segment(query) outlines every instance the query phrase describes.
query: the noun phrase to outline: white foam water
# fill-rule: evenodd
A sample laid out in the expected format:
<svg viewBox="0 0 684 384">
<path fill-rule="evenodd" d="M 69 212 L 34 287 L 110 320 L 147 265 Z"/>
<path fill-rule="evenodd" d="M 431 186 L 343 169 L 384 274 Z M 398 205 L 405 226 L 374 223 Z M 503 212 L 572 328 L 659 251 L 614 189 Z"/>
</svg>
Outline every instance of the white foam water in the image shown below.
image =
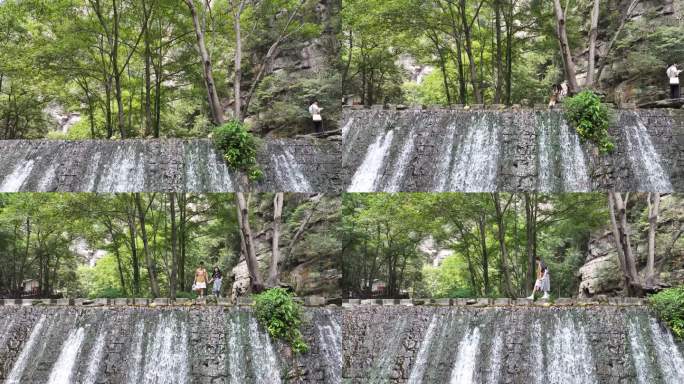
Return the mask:
<svg viewBox="0 0 684 384">
<path fill-rule="evenodd" d="M 475 372 L 477 363 L 477 359 L 480 343 L 480 332 L 479 327 L 476 327 L 467 333 L 459 344 L 458 353 L 453 367 L 451 373 L 450 384 L 468 384 L 475 383 Z"/>
<path fill-rule="evenodd" d="M 394 134 L 394 130 L 389 130 L 382 135 L 378 136 L 375 142 L 368 147 L 365 157 L 361 165 L 357 170 L 352 178 L 351 186 L 348 189 L 349 192 L 371 192 L 375 191 L 377 182 L 384 170 L 385 161 L 389 153 L 393 139 Z"/>
<path fill-rule="evenodd" d="M 403 145 L 401 153 L 392 170 L 391 177 L 385 189 L 388 192 L 401 192 L 402 186 L 401 181 L 405 174 L 407 166 L 410 164 L 411 156 L 414 150 L 414 142 L 415 136 L 413 132 L 409 131 L 407 134 L 408 136 Z"/>
<path fill-rule="evenodd" d="M 144 323 L 143 320 L 139 320 L 136 324 L 135 329 L 135 338 L 130 351 L 130 363 L 128 364 L 127 381 L 133 383 L 140 383 L 140 376 L 142 372 L 143 356 L 143 346 L 145 331 Z"/>
<path fill-rule="evenodd" d="M 147 384 L 165 384 L 188 383 L 189 362 L 188 347 L 187 349 L 188 337 L 185 323 L 168 315 L 161 315 L 155 330 L 147 342 L 144 359 L 144 371 L 142 383 Z"/>
<path fill-rule="evenodd" d="M 34 166 L 34 160 L 30 160 L 26 161 L 23 161 L 17 166 L 14 169 L 10 174 L 6 176 L 0 185 L 0 192 L 16 192 L 20 191 L 24 183 L 30 174 Z"/>
<path fill-rule="evenodd" d="M 627 144 L 627 149 L 626 151 L 632 165 L 632 169 L 635 175 L 641 191 L 658 192 L 672 192 L 673 189 L 668 176 L 665 173 L 661 165 L 660 157 L 653 145 L 647 128 L 639 116 L 635 116 L 636 124 L 629 124 L 626 128 L 625 136 Z"/>
<path fill-rule="evenodd" d="M 542 333 L 541 324 L 537 321 L 535 321 L 531 328 L 530 343 L 530 354 L 532 369 L 532 376 L 535 384 L 546 384 L 545 376 L 544 357 L 542 342 Z"/>
<path fill-rule="evenodd" d="M 483 192 L 496 190 L 496 178 L 498 170 L 498 161 L 500 149 L 498 124 L 490 124 L 487 114 L 483 114 L 476 123 L 469 125 L 467 134 L 457 151 L 450 177 L 450 191 L 471 192 Z"/>
<path fill-rule="evenodd" d="M 251 355 L 253 372 L 256 384 L 276 384 L 281 383 L 280 375 L 278 371 L 278 363 L 268 335 L 259 331 L 257 321 L 252 317 L 249 318 L 249 327 L 250 343 L 252 351 Z"/>
<path fill-rule="evenodd" d="M 547 340 L 548 361 L 547 372 L 546 371 L 548 381 L 552 383 L 583 384 L 597 382 L 591 349 L 584 331 L 576 328 L 575 322 L 567 318 L 558 318 L 554 327 L 554 332 L 552 337 Z"/>
<path fill-rule="evenodd" d="M 316 322 L 316 327 L 318 334 L 318 340 L 319 346 L 326 364 L 327 382 L 334 384 L 340 384 L 342 381 L 341 375 L 342 355 L 342 333 L 340 325 L 332 318 L 329 310 L 325 323 Z"/>
<path fill-rule="evenodd" d="M 28 339 L 24 345 L 20 354 L 14 364 L 6 381 L 6 384 L 19 384 L 22 376 L 30 357 L 32 357 L 34 348 L 38 340 L 46 321 L 45 317 L 42 315 L 34 326 Z"/>
<path fill-rule="evenodd" d="M 554 188 L 553 165 L 554 163 L 552 145 L 549 135 L 550 125 L 546 123 L 548 119 L 540 118 L 537 120 L 539 125 L 538 136 L 538 190 L 541 192 L 553 192 Z"/>
<path fill-rule="evenodd" d="M 437 167 L 437 171 L 435 175 L 435 190 L 438 191 L 445 192 L 448 181 L 450 170 L 450 165 L 452 160 L 453 154 L 454 139 L 456 131 L 456 126 L 452 123 L 446 127 L 446 135 L 441 153 L 447 154 L 441 158 L 441 160 Z"/>
<path fill-rule="evenodd" d="M 121 143 L 117 147 L 113 156 L 107 167 L 103 167 L 102 171 L 104 172 L 96 188 L 97 192 L 141 192 L 144 188 L 144 153 L 136 154 L 135 146 Z"/>
<path fill-rule="evenodd" d="M 487 377 L 486 384 L 498 384 L 501 374 L 503 364 L 502 363 L 502 359 L 503 339 L 501 334 L 497 331 L 492 342 L 490 353 L 488 368 L 489 368 L 489 373 Z"/>
<path fill-rule="evenodd" d="M 578 135 L 573 130 L 571 131 L 565 119 L 561 119 L 559 135 L 561 160 L 563 176 L 563 188 L 565 192 L 588 192 L 591 188 L 591 182 L 587 170 L 585 156 L 580 143 Z"/>
<path fill-rule="evenodd" d="M 650 318 L 650 327 L 657 356 L 665 384 L 679 384 L 684 383 L 684 358 L 678 348 L 671 333 L 664 331 L 654 318 Z"/>
<path fill-rule="evenodd" d="M 85 335 L 85 331 L 83 327 L 79 327 L 79 328 L 70 332 L 68 337 L 63 344 L 59 356 L 52 369 L 48 380 L 48 384 L 68 384 L 72 383 L 72 378 L 78 357 Z"/>
<path fill-rule="evenodd" d="M 636 320 L 633 320 L 628 323 L 628 333 L 631 350 L 631 357 L 635 367 L 637 382 L 639 384 L 650 384 L 656 381 L 649 361 L 648 352 L 643 335 Z"/>
<path fill-rule="evenodd" d="M 230 318 L 229 339 L 228 347 L 229 379 L 229 383 L 234 384 L 240 384 L 246 382 L 246 375 L 243 366 L 244 353 L 243 344 L 243 331 L 237 314 Z"/>
<path fill-rule="evenodd" d="M 90 361 L 88 365 L 87 371 L 83 379 L 83 384 L 93 384 L 97 381 L 97 376 L 104 352 L 105 341 L 107 332 L 103 330 L 100 330 L 97 338 L 94 344 L 90 353 Z"/>
<path fill-rule="evenodd" d="M 437 323 L 437 316 L 433 315 L 422 341 L 414 364 L 413 365 L 408 382 L 410 384 L 418 384 L 422 383 L 424 374 L 427 367 L 428 357 L 432 343 Z"/>
<path fill-rule="evenodd" d="M 300 164 L 297 162 L 290 147 L 286 145 L 281 145 L 281 153 L 273 153 L 271 156 L 273 163 L 276 167 L 277 171 L 277 177 L 280 184 L 278 190 L 283 191 L 304 193 L 313 191 L 307 179 L 302 172 Z"/>
</svg>

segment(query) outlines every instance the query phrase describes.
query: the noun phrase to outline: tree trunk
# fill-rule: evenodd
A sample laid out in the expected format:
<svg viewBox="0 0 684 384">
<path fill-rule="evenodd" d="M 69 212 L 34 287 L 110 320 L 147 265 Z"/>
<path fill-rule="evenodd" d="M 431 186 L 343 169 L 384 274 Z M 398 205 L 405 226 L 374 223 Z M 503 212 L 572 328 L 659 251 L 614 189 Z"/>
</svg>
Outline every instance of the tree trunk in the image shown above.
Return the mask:
<svg viewBox="0 0 684 384">
<path fill-rule="evenodd" d="M 233 17 L 234 23 L 235 43 L 234 66 L 235 64 L 234 83 L 234 119 L 238 121 L 242 121 L 242 97 L 241 93 L 242 71 L 242 54 L 241 21 L 241 17 L 245 1 L 239 1 L 238 4 L 231 4 L 235 10 Z"/>
<path fill-rule="evenodd" d="M 471 35 L 472 23 L 468 21 L 467 13 L 466 0 L 460 0 L 460 10 L 464 34 L 464 46 L 469 63 L 471 82 L 472 83 L 474 96 L 477 104 L 482 104 L 483 102 L 477 70 L 472 50 L 472 37 Z M 479 14 L 483 1 L 480 2 L 473 20 L 475 20 Z"/>
<path fill-rule="evenodd" d="M 652 285 L 655 278 L 655 271 L 654 267 L 655 261 L 656 247 L 655 243 L 660 201 L 660 193 L 648 193 L 648 213 L 649 211 L 648 219 L 649 223 L 648 240 L 648 253 L 646 271 L 646 278 L 645 280 L 647 284 Z"/>
<path fill-rule="evenodd" d="M 129 232 L 129 244 L 131 251 L 131 256 L 133 272 L 133 281 L 134 293 L 136 296 L 140 294 L 140 269 L 136 245 L 137 237 L 135 221 L 135 212 L 131 213 L 130 210 L 130 206 L 127 214 L 127 221 Z"/>
<path fill-rule="evenodd" d="M 150 282 L 150 286 L 153 297 L 160 297 L 160 293 L 155 264 L 149 249 L 149 245 L 146 227 L 146 209 L 143 208 L 140 193 L 135 193 L 134 197 L 140 224 L 140 231 L 143 242 L 143 249 Z"/>
<path fill-rule="evenodd" d="M 535 271 L 536 267 L 536 220 L 537 205 L 536 200 L 536 194 L 531 194 L 526 192 L 524 195 L 525 202 L 526 222 L 526 248 L 528 268 L 527 278 L 530 291 L 533 289 L 536 279 Z"/>
<path fill-rule="evenodd" d="M 565 13 L 560 3 L 560 0 L 554 0 L 554 8 L 557 21 L 557 33 L 565 69 L 566 80 L 568 81 L 568 92 L 571 94 L 575 94 L 580 91 L 576 78 L 576 71 L 568 41 L 566 29 L 566 24 Z"/>
<path fill-rule="evenodd" d="M 488 269 L 488 252 L 486 244 L 486 239 L 485 218 L 483 213 L 478 218 L 478 226 L 482 258 L 483 279 L 484 287 L 484 292 L 485 296 L 489 296 L 490 292 L 490 287 Z"/>
<path fill-rule="evenodd" d="M 629 227 L 626 221 L 626 210 L 625 201 L 619 193 L 609 192 L 608 195 L 612 232 L 618 254 L 618 257 L 625 284 L 625 288 L 629 294 L 634 294 L 636 289 L 638 279 L 629 238 Z"/>
<path fill-rule="evenodd" d="M 242 241 L 244 242 L 245 253 L 245 257 L 251 280 L 251 286 L 252 290 L 257 292 L 263 289 L 263 284 L 260 276 L 251 229 L 249 221 L 249 209 L 243 192 L 236 192 L 237 205 L 238 211 L 238 223 L 240 228 Z"/>
<path fill-rule="evenodd" d="M 504 220 L 504 216 L 507 208 L 511 200 L 507 203 L 505 207 L 501 207 L 500 197 L 498 193 L 491 193 L 495 208 L 498 234 L 502 273 L 504 278 L 504 293 L 509 297 L 514 297 L 515 295 L 511 286 L 511 280 L 508 262 L 508 253 L 505 241 L 506 232 Z"/>
<path fill-rule="evenodd" d="M 278 282 L 279 245 L 280 233 L 280 227 L 282 218 L 283 202 L 284 195 L 281 191 L 275 194 L 273 203 L 274 207 L 273 227 L 272 250 L 271 262 L 269 272 L 268 285 L 272 287 L 276 286 Z"/>
<path fill-rule="evenodd" d="M 503 71 L 503 61 L 502 63 L 503 52 L 501 32 L 501 23 L 502 19 L 501 0 L 494 0 L 495 16 L 495 23 L 496 55 L 496 77 L 494 103 L 497 104 L 501 103 L 501 99 Z"/>
<path fill-rule="evenodd" d="M 181 192 L 178 196 L 178 202 L 180 218 L 179 227 L 179 243 L 180 251 L 178 263 L 178 273 L 179 287 L 181 291 L 186 291 L 186 285 L 185 264 L 186 260 L 186 241 L 187 237 L 186 232 L 187 203 L 187 196 L 185 192 Z"/>
<path fill-rule="evenodd" d="M 638 4 L 640 0 L 632 0 L 631 4 L 628 7 L 616 31 L 607 46 L 604 54 L 600 59 L 598 65 L 598 70 L 596 76 L 596 81 L 600 81 L 601 75 L 605 67 L 606 61 L 614 45 L 621 33 L 627 21 L 630 17 L 635 8 Z"/>
<path fill-rule="evenodd" d="M 142 4 L 143 11 L 144 57 L 144 73 L 145 93 L 144 97 L 145 125 L 144 135 L 147 137 L 151 135 L 154 128 L 152 120 L 151 97 L 151 90 L 152 86 L 151 81 L 151 41 L 149 29 L 149 23 L 151 8 L 149 10 L 145 1 Z"/>
<path fill-rule="evenodd" d="M 219 98 L 217 92 L 212 72 L 212 66 L 211 59 L 206 48 L 204 37 L 204 32 L 200 24 L 194 2 L 194 0 L 184 0 L 190 11 L 196 36 L 198 48 L 203 67 L 203 71 L 209 106 L 212 117 L 212 123 L 215 125 L 220 125 L 224 122 L 224 118 Z"/>
<path fill-rule="evenodd" d="M 589 51 L 587 67 L 587 75 L 585 84 L 585 88 L 589 88 L 593 86 L 594 80 L 595 57 L 596 51 L 596 42 L 598 34 L 598 22 L 600 11 L 600 0 L 594 0 L 591 16 L 591 27 L 589 37 Z"/>
</svg>

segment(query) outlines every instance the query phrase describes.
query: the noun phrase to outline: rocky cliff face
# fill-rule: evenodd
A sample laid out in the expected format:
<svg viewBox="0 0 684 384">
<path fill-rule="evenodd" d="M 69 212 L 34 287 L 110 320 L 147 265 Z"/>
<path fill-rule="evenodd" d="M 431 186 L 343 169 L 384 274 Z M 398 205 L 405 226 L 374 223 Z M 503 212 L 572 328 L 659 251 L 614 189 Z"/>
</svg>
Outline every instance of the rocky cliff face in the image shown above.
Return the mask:
<svg viewBox="0 0 684 384">
<path fill-rule="evenodd" d="M 681 235 L 684 230 L 684 198 L 680 195 L 669 195 L 662 198 L 656 241 L 656 267 L 660 267 L 659 277 L 662 282 L 672 285 L 684 284 L 684 239 Z M 585 297 L 601 294 L 610 295 L 620 294 L 623 288 L 623 283 L 612 233 L 608 228 L 593 235 L 589 243 L 585 264 L 579 270 L 581 281 L 578 295 Z M 631 225 L 633 232 L 631 240 L 637 261 L 639 271 L 645 267 L 648 248 L 647 237 L 648 227 L 643 214 L 638 214 L 639 222 Z"/>
<path fill-rule="evenodd" d="M 279 266 L 281 272 L 279 276 L 280 281 L 294 288 L 298 295 L 320 295 L 328 297 L 340 297 L 339 284 L 341 272 L 338 266 L 341 245 L 337 237 L 337 227 L 340 222 L 341 198 L 337 196 L 315 195 L 303 195 L 286 195 L 280 241 L 281 260 Z M 255 246 L 260 269 L 262 276 L 266 277 L 272 254 L 272 202 L 267 197 L 261 202 L 257 196 L 252 205 L 255 209 L 253 227 Z M 235 297 L 247 291 L 249 287 L 249 275 L 245 261 L 243 257 L 232 271 L 233 284 L 231 296 Z M 292 246 L 292 240 L 304 221 L 308 222 L 298 239 Z"/>
<path fill-rule="evenodd" d="M 618 102 L 629 102 L 642 103 L 655 100 L 669 98 L 667 80 L 665 73 L 667 66 L 673 63 L 684 64 L 684 51 L 676 47 L 681 45 L 681 38 L 684 33 L 684 0 L 640 0 L 626 23 L 618 41 L 608 54 L 608 64 L 605 68 L 601 77 L 601 84 L 609 99 Z M 602 15 L 599 26 L 599 34 L 597 44 L 597 60 L 602 60 L 606 55 L 607 47 L 622 16 L 633 0 L 609 0 L 601 1 Z M 586 46 L 575 49 L 575 62 L 577 66 L 578 80 L 581 85 L 586 77 L 588 51 Z M 659 28 L 672 28 L 672 31 L 660 36 L 655 33 Z M 587 17 L 582 36 L 588 36 L 589 18 Z M 621 40 L 629 43 L 620 45 Z M 581 42 L 586 45 L 586 39 Z"/>
</svg>

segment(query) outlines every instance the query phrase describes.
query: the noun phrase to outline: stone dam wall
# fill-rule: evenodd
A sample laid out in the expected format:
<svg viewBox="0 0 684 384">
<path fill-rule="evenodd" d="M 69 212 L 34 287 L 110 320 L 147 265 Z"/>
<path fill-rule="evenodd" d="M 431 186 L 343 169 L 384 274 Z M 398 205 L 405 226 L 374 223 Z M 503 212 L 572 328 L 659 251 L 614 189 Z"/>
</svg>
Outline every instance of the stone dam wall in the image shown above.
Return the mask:
<svg viewBox="0 0 684 384">
<path fill-rule="evenodd" d="M 179 139 L 137 139 L 120 141 L 97 140 L 83 141 L 17 140 L 0 141 L 0 192 L 26 191 L 31 192 L 167 192 L 173 191 L 204 192 L 229 192 L 247 189 L 235 172 L 229 170 L 219 153 L 208 139 L 183 140 Z M 257 156 L 257 161 L 265 176 L 261 181 L 252 183 L 249 187 L 252 191 L 315 192 L 338 192 L 340 184 L 340 144 L 325 140 L 303 138 L 299 139 L 264 139 Z"/>
<path fill-rule="evenodd" d="M 344 111 L 342 120 L 344 144 L 342 157 L 346 190 L 360 192 L 383 191 L 462 191 L 466 192 L 513 191 L 571 192 L 615 190 L 624 191 L 674 191 L 684 189 L 684 111 L 670 109 L 634 110 L 613 110 L 613 123 L 609 130 L 615 144 L 615 152 L 602 156 L 592 143 L 581 143 L 573 128 L 568 126 L 560 110 L 534 109 L 426 109 L 400 110 L 375 107 L 368 109 L 349 108 Z"/>
</svg>

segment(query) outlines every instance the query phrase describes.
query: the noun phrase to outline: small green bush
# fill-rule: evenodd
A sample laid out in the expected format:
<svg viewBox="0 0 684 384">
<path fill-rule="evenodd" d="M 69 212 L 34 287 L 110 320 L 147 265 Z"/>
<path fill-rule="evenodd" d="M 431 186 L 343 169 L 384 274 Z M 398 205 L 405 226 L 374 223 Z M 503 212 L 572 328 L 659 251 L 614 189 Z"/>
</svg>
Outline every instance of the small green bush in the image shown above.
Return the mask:
<svg viewBox="0 0 684 384">
<path fill-rule="evenodd" d="M 258 322 L 267 329 L 270 336 L 276 338 L 283 340 L 289 344 L 295 353 L 303 353 L 308 351 L 309 347 L 304 340 L 299 327 L 301 324 L 301 312 L 299 304 L 295 302 L 291 293 L 281 288 L 272 288 L 261 293 L 255 296 L 255 311 Z"/>
<path fill-rule="evenodd" d="M 118 288 L 108 287 L 110 288 L 104 288 L 90 294 L 89 297 L 90 299 L 101 298 L 106 298 L 110 299 L 128 297 L 123 291 Z"/>
<path fill-rule="evenodd" d="M 651 305 L 656 311 L 661 319 L 665 321 L 679 339 L 684 339 L 684 285 L 678 287 L 665 289 L 656 294 L 650 296 L 649 301 Z"/>
<path fill-rule="evenodd" d="M 263 174 L 257 165 L 256 158 L 257 150 L 258 146 L 256 138 L 248 131 L 243 123 L 235 120 L 232 120 L 227 123 L 216 128 L 213 133 L 213 139 L 217 148 L 223 152 L 225 160 L 230 168 L 234 170 L 245 172 L 251 180 L 258 180 L 263 177 Z"/>
<path fill-rule="evenodd" d="M 583 141 L 591 141 L 597 145 L 601 153 L 608 153 L 613 151 L 614 145 L 608 132 L 608 128 L 610 123 L 610 115 L 607 107 L 601 101 L 598 95 L 590 91 L 583 91 L 574 96 L 566 98 L 564 102 L 565 114 L 566 119 L 569 121 Z"/>
</svg>

